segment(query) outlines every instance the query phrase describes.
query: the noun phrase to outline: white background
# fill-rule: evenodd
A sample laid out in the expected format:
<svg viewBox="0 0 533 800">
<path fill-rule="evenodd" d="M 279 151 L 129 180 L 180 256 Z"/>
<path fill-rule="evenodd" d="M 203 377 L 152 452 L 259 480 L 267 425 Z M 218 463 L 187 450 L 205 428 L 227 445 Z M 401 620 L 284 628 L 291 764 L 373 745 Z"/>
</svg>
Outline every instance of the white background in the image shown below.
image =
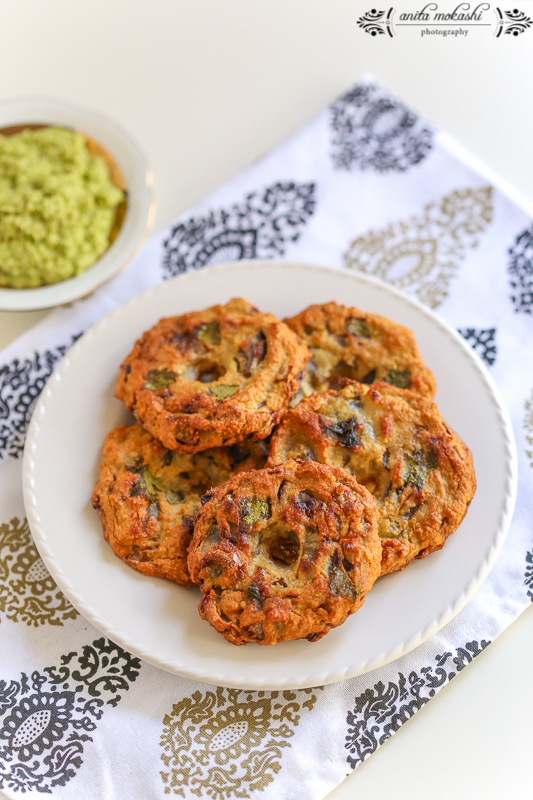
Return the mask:
<svg viewBox="0 0 533 800">
<path fill-rule="evenodd" d="M 396 38 L 368 36 L 357 25 L 357 18 L 374 6 L 374 0 L 35 0 L 0 0 L 0 99 L 40 95 L 70 101 L 109 115 L 133 133 L 154 167 L 158 205 L 156 229 L 163 226 L 232 175 L 284 139 L 368 71 L 406 103 L 452 135 L 533 201 L 533 28 L 519 36 L 495 38 L 491 28 L 470 28 L 467 37 L 421 37 L 418 28 L 398 28 Z M 530 608 L 508 630 L 332 794 L 328 800 L 346 800 L 357 797 L 402 800 L 482 797 L 486 800 L 531 797 L 531 747 L 533 739 L 533 693 L 530 686 L 533 657 L 533 612 Z M 0 347 L 41 318 L 47 312 L 0 313 Z M 533 1 L 515 0 L 501 9 L 518 8 L 533 17 Z M 398 0 L 397 12 L 415 10 L 425 4 Z M 452 0 L 440 0 L 440 11 L 451 11 L 458 4 Z M 487 22 L 494 20 L 493 9 L 486 13 Z"/>
</svg>

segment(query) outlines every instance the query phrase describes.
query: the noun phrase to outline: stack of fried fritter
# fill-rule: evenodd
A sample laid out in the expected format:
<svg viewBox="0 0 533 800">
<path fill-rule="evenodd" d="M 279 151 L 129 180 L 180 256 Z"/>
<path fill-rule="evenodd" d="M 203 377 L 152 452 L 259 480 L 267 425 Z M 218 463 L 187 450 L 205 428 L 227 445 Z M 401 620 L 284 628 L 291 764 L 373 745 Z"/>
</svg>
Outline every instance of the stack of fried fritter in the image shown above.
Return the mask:
<svg viewBox="0 0 533 800">
<path fill-rule="evenodd" d="M 116 392 L 139 422 L 118 428 L 106 436 L 99 478 L 91 501 L 99 512 L 105 536 L 117 555 L 136 570 L 201 589 L 200 615 L 233 644 L 271 644 L 301 637 L 315 642 L 357 610 L 379 575 L 400 570 L 413 560 L 441 548 L 463 518 L 476 488 L 471 452 L 442 419 L 432 399 L 436 387 L 432 373 L 423 365 L 412 332 L 382 317 L 332 303 L 316 305 L 283 322 L 237 298 L 224 305 L 161 320 L 140 338 L 121 366 Z"/>
</svg>

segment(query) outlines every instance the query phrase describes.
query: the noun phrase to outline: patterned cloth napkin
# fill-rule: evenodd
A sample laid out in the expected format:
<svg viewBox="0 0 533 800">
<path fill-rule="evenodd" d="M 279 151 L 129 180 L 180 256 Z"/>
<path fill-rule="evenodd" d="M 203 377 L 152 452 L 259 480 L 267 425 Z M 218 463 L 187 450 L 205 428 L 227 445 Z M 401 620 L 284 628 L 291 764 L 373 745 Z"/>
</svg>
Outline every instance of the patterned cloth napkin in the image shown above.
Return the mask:
<svg viewBox="0 0 533 800">
<path fill-rule="evenodd" d="M 181 797 L 226 800 L 230 798 L 322 798 L 424 705 L 515 619 L 533 598 L 533 552 L 528 524 L 533 512 L 530 484 L 533 465 L 533 378 L 526 366 L 533 322 L 533 211 L 452 141 L 366 78 L 282 146 L 237 176 L 149 242 L 131 267 L 88 299 L 55 311 L 0 356 L 0 787 L 8 798 L 47 793 L 66 800 Z M 186 271 L 229 260 L 275 256 L 362 271 L 394 284 L 437 310 L 463 335 L 490 368 L 510 411 L 517 441 L 520 473 L 517 509 L 504 549 L 487 580 L 465 609 L 437 635 L 406 656 L 378 670 L 337 685 L 298 691 L 240 691 L 199 684 L 161 671 L 122 650 L 82 619 L 57 587 L 38 556 L 25 520 L 21 491 L 21 456 L 31 411 L 50 373 L 75 339 L 97 320 L 138 291 Z"/>
</svg>

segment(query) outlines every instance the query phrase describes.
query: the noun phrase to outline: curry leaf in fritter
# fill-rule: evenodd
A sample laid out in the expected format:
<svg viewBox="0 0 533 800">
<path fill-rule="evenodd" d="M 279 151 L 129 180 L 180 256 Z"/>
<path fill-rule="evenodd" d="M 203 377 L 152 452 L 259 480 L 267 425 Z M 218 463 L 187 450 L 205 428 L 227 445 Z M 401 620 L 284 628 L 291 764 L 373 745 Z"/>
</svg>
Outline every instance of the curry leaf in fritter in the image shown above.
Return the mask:
<svg viewBox="0 0 533 800">
<path fill-rule="evenodd" d="M 355 447 L 361 444 L 361 439 L 358 432 L 360 425 L 355 415 L 340 422 L 335 423 L 326 427 L 325 432 L 329 435 L 334 437 L 338 440 L 340 444 L 346 447 Z"/>
<path fill-rule="evenodd" d="M 399 388 L 409 389 L 411 385 L 411 374 L 409 369 L 402 370 L 390 369 L 387 373 L 384 380 L 388 383 Z"/>
<path fill-rule="evenodd" d="M 349 333 L 355 336 L 362 338 L 371 338 L 371 334 L 367 324 L 364 319 L 356 318 L 351 317 L 346 321 L 345 326 Z"/>
<path fill-rule="evenodd" d="M 211 393 L 215 395 L 218 400 L 222 400 L 235 394 L 238 390 L 240 386 L 232 385 L 226 385 L 222 384 L 220 385 L 211 387 L 210 389 Z"/>
<path fill-rule="evenodd" d="M 257 367 L 265 357 L 267 349 L 266 337 L 261 330 L 258 334 L 242 346 L 236 358 L 238 370 L 245 377 L 250 377 Z"/>
<path fill-rule="evenodd" d="M 178 490 L 174 490 L 170 488 L 159 478 L 151 473 L 147 465 L 143 465 L 139 467 L 128 467 L 128 471 L 139 474 L 139 479 L 130 492 L 131 496 L 136 496 L 141 494 L 145 494 L 150 504 L 157 504 L 159 499 L 159 493 L 164 493 L 166 498 L 169 503 L 174 505 L 184 501 L 184 493 Z M 149 515 L 155 515 L 148 509 Z"/>
<path fill-rule="evenodd" d="M 164 369 L 162 370 L 151 370 L 147 373 L 145 383 L 142 388 L 153 391 L 157 391 L 166 388 L 176 381 L 177 375 L 173 371 Z"/>
<path fill-rule="evenodd" d="M 153 477 L 147 465 L 143 465 L 139 467 L 128 467 L 129 471 L 140 475 L 137 482 L 132 488 L 130 494 L 132 496 L 136 496 L 143 494 L 146 496 L 150 503 L 157 502 L 159 494 L 154 485 Z"/>
<path fill-rule="evenodd" d="M 361 594 L 361 590 L 354 586 L 354 585 L 342 567 L 342 563 L 339 551 L 336 549 L 330 559 L 328 568 L 330 592 L 337 597 L 346 597 L 355 602 L 356 597 Z"/>
<path fill-rule="evenodd" d="M 426 479 L 431 471 L 435 469 L 438 465 L 438 460 L 436 455 L 433 451 L 427 452 L 420 450 L 414 450 L 405 459 L 405 467 L 404 484 L 414 486 L 421 490 Z"/>
<path fill-rule="evenodd" d="M 262 520 L 268 520 L 271 515 L 270 501 L 257 498 L 245 498 L 240 501 L 241 512 L 244 520 L 248 525 L 256 523 Z"/>
<path fill-rule="evenodd" d="M 215 321 L 203 323 L 195 327 L 194 331 L 198 339 L 204 343 L 213 346 L 219 345 L 221 341 L 220 324 Z"/>
</svg>

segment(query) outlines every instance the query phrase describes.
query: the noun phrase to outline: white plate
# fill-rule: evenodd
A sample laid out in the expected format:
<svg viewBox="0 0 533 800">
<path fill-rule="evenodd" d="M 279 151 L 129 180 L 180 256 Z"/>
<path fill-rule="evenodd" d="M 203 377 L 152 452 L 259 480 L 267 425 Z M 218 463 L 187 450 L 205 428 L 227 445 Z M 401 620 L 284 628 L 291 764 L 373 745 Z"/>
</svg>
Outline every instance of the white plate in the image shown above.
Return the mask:
<svg viewBox="0 0 533 800">
<path fill-rule="evenodd" d="M 29 98 L 0 103 L 0 128 L 21 124 L 53 124 L 77 130 L 91 138 L 104 147 L 113 158 L 124 176 L 127 187 L 127 204 L 125 217 L 117 237 L 109 248 L 93 265 L 76 277 L 51 285 L 27 289 L 12 289 L 0 288 L 0 309 L 13 311 L 32 310 L 65 304 L 84 297 L 109 280 L 128 265 L 144 241 L 153 223 L 155 212 L 152 172 L 139 148 L 125 132 L 114 123 L 102 116 L 67 104 L 45 99 Z"/>
<path fill-rule="evenodd" d="M 41 393 L 28 433 L 23 466 L 24 500 L 34 540 L 50 572 L 75 607 L 102 632 L 134 654 L 162 668 L 200 681 L 233 687 L 265 689 L 307 687 L 338 681 L 374 669 L 413 649 L 447 623 L 460 610 L 484 580 L 502 546 L 515 502 L 516 458 L 510 424 L 492 382 L 471 348 L 433 313 L 391 287 L 358 273 L 277 261 L 242 261 L 177 277 L 134 298 L 93 326 L 69 351 Z M 360 611 L 317 643 L 290 642 L 271 647 L 230 645 L 196 614 L 199 592 L 135 572 L 116 558 L 103 538 L 98 515 L 90 506 L 90 496 L 97 477 L 104 434 L 130 418 L 121 402 L 113 397 L 118 366 L 138 336 L 160 318 L 224 302 L 239 295 L 281 317 L 296 313 L 312 303 L 334 300 L 384 315 L 414 330 L 424 360 L 435 373 L 438 386 L 437 401 L 444 417 L 472 449 L 479 487 L 466 518 L 443 550 L 409 566 L 404 572 L 384 577 L 373 587 Z"/>
</svg>

